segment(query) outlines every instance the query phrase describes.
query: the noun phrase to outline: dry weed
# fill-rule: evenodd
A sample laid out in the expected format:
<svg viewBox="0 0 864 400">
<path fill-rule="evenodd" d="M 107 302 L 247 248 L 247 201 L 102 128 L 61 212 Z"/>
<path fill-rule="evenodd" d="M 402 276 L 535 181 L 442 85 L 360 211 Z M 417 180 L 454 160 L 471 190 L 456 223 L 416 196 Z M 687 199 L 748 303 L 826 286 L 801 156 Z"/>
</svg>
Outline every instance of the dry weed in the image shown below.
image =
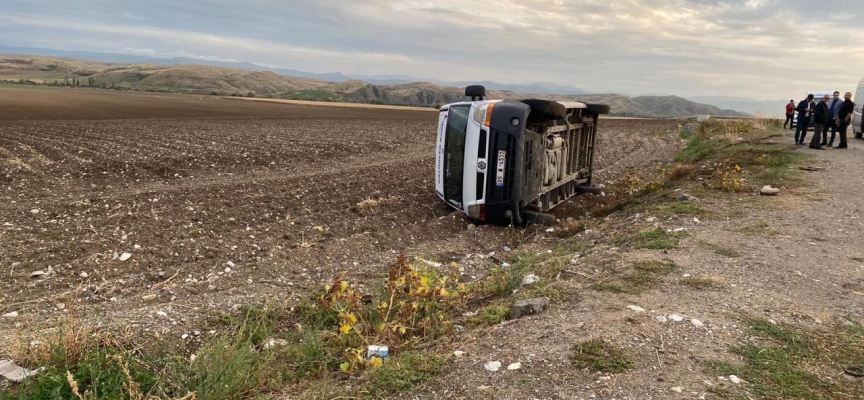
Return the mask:
<svg viewBox="0 0 864 400">
<path fill-rule="evenodd" d="M 13 359 L 25 365 L 36 366 L 43 366 L 51 363 L 54 349 L 59 346 L 63 349 L 67 360 L 71 364 L 75 364 L 83 360 L 88 353 L 101 348 L 108 348 L 119 349 L 123 348 L 123 343 L 130 343 L 132 335 L 127 331 L 123 331 L 111 333 L 104 331 L 90 322 L 75 318 L 71 318 L 62 322 L 55 328 L 35 332 L 31 335 L 21 335 L 17 346 L 13 348 Z"/>
<path fill-rule="evenodd" d="M 381 201 L 371 198 L 367 198 L 356 204 L 358 210 L 369 213 L 374 212 L 381 205 Z"/>
<path fill-rule="evenodd" d="M 674 181 L 682 179 L 690 175 L 694 170 L 693 165 L 684 163 L 679 163 L 672 168 L 669 173 L 669 179 Z"/>
</svg>

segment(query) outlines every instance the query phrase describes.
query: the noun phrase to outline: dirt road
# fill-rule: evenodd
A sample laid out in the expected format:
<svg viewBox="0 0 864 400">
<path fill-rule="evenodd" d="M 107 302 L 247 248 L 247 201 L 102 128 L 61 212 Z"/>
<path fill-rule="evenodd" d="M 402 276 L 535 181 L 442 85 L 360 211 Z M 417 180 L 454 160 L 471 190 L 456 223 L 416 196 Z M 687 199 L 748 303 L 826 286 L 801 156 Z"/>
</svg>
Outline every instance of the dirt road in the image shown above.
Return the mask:
<svg viewBox="0 0 864 400">
<path fill-rule="evenodd" d="M 851 139 L 848 151 L 794 149 L 813 158 L 807 163 L 825 170 L 807 173 L 814 186 L 791 191 L 785 190 L 777 198 L 748 194 L 719 196 L 702 193 L 699 205 L 706 210 L 695 219 L 693 215 L 666 215 L 657 209 L 608 219 L 601 229 L 580 235 L 580 242 L 596 244 L 585 254 L 620 260 L 617 265 L 576 260 L 568 269 L 588 278 L 559 282 L 580 295 L 546 314 L 491 328 L 453 346 L 467 355 L 456 360 L 454 370 L 419 393 L 420 397 L 456 398 L 545 399 L 642 399 L 785 398 L 864 399 L 864 383 L 842 372 L 849 359 L 864 360 L 860 354 L 835 359 L 832 348 L 841 342 L 838 336 L 816 333 L 824 342 L 802 336 L 788 336 L 806 343 L 817 343 L 830 358 L 822 364 L 804 364 L 800 370 L 785 370 L 781 360 L 798 357 L 793 353 L 780 352 L 748 370 L 746 350 L 792 334 L 784 327 L 793 326 L 803 332 L 830 332 L 835 329 L 858 329 L 864 316 L 864 226 L 859 210 L 864 209 L 864 175 L 859 173 L 864 141 Z M 618 294 L 588 289 L 595 278 L 628 262 L 661 259 L 670 260 L 679 266 L 654 289 L 638 294 Z M 589 372 L 573 367 L 573 344 L 599 338 L 623 350 L 635 362 L 632 370 L 616 374 Z M 640 228 L 682 229 L 689 233 L 676 250 L 637 250 L 616 248 L 608 231 L 634 226 Z M 764 382 L 732 383 L 730 377 L 705 368 L 712 363 L 727 363 L 743 371 L 756 371 L 781 377 L 766 395 Z M 492 373 L 484 370 L 483 363 L 498 359 L 505 365 L 521 361 L 521 370 Z M 849 389 L 827 395 L 819 391 L 827 381 Z M 747 317 L 768 321 L 759 334 L 746 324 Z M 538 238 L 534 248 L 541 251 L 554 245 L 555 240 Z M 819 376 L 822 381 L 809 382 L 804 373 Z M 791 143 L 791 135 L 775 140 Z M 730 395 L 739 389 L 750 395 Z M 817 391 L 808 395 L 808 387 Z M 783 397 L 777 391 L 788 390 Z"/>
</svg>

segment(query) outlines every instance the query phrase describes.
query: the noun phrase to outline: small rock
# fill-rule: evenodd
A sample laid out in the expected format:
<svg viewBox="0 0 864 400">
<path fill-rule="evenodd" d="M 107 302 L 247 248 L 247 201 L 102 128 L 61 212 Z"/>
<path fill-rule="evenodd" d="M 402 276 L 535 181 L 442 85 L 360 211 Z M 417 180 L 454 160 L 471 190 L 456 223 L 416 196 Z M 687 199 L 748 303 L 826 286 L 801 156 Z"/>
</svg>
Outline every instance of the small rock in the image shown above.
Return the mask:
<svg viewBox="0 0 864 400">
<path fill-rule="evenodd" d="M 189 335 L 185 333 L 181 335 L 181 339 L 185 340 L 186 339 L 190 336 Z"/>
<path fill-rule="evenodd" d="M 646 219 L 646 223 L 647 222 L 651 223 L 657 221 L 657 218 L 655 217 L 650 217 Z"/>
<path fill-rule="evenodd" d="M 680 228 L 677 228 L 673 230 L 673 233 L 678 233 L 682 232 L 686 230 L 686 228 L 682 228 L 684 227 Z"/>
<path fill-rule="evenodd" d="M 459 350 L 454 351 L 454 356 L 458 358 L 463 356 L 465 353 L 466 352 Z"/>
<path fill-rule="evenodd" d="M 551 233 L 555 232 L 555 229 L 553 228 L 549 228 L 544 231 L 547 233 Z"/>
<path fill-rule="evenodd" d="M 683 388 L 681 387 L 673 387 L 670 389 L 674 392 L 679 393 L 683 393 Z"/>
<path fill-rule="evenodd" d="M 54 306 L 59 310 L 64 310 L 66 307 L 67 306 L 63 303 L 58 303 Z"/>
<path fill-rule="evenodd" d="M 688 194 L 683 194 L 677 198 L 678 203 L 679 202 L 697 202 L 699 199 L 695 197 Z"/>
<path fill-rule="evenodd" d="M 191 356 L 190 354 L 190 362 L 193 363 L 197 360 L 197 356 L 196 354 L 192 354 Z"/>
<path fill-rule="evenodd" d="M 685 318 L 677 314 L 670 314 L 668 317 L 669 320 L 671 320 L 675 322 L 680 322 Z"/>
<path fill-rule="evenodd" d="M 694 223 L 699 224 L 702 222 L 697 218 L 695 217 L 694 216 L 693 221 Z"/>
<path fill-rule="evenodd" d="M 549 303 L 549 298 L 545 297 L 536 298 L 517 302 L 511 307 L 510 316 L 511 319 L 516 319 L 525 316 L 539 313 L 545 310 Z"/>
<path fill-rule="evenodd" d="M 229 273 L 233 270 L 229 267 L 226 267 L 224 270 L 225 273 Z"/>
<path fill-rule="evenodd" d="M 146 302 L 149 302 L 157 299 L 158 297 L 158 295 L 154 294 L 150 294 L 142 296 L 142 300 Z"/>
<path fill-rule="evenodd" d="M 34 375 L 38 372 L 36 371 L 32 371 L 16 365 L 13 361 L 9 360 L 0 360 L 0 376 L 11 381 L 16 382 L 20 382 L 29 376 Z"/>
<path fill-rule="evenodd" d="M 493 372 L 498 372 L 501 366 L 501 362 L 497 361 L 489 361 L 484 364 L 484 368 L 488 371 Z"/>
<path fill-rule="evenodd" d="M 511 266 L 510 264 L 505 262 L 505 263 L 502 264 L 502 268 L 505 269 L 510 267 Z"/>
<path fill-rule="evenodd" d="M 600 376 L 598 379 L 601 381 L 608 381 L 612 379 L 612 377 L 610 376 Z"/>
<path fill-rule="evenodd" d="M 512 371 L 520 369 L 522 366 L 523 365 L 519 362 L 515 362 L 517 363 L 513 363 L 507 366 L 507 369 Z"/>
<path fill-rule="evenodd" d="M 86 272 L 82 271 L 79 275 L 79 277 L 84 278 L 85 278 L 85 279 L 89 277 L 89 274 Z"/>
<path fill-rule="evenodd" d="M 476 228 L 477 227 L 473 224 L 468 224 L 466 228 L 468 232 L 474 231 Z"/>
<path fill-rule="evenodd" d="M 167 313 L 163 311 L 157 311 L 156 314 L 157 316 L 162 317 L 167 317 Z"/>
<path fill-rule="evenodd" d="M 127 252 L 125 252 L 118 258 L 120 262 L 121 261 L 125 261 L 129 260 L 132 256 L 132 254 Z"/>
<path fill-rule="evenodd" d="M 645 310 L 641 307 L 634 305 L 629 305 L 625 308 L 627 308 L 635 312 L 640 313 L 645 312 Z"/>
<path fill-rule="evenodd" d="M 540 281 L 539 277 L 533 274 L 529 274 L 524 277 L 523 276 L 522 285 L 530 285 L 536 283 Z"/>
<path fill-rule="evenodd" d="M 231 261 L 230 260 L 226 262 L 226 266 L 229 268 L 235 268 L 235 264 Z"/>
<path fill-rule="evenodd" d="M 276 347 L 280 347 L 288 345 L 288 341 L 282 339 L 271 338 L 264 344 L 263 349 L 268 349 Z"/>
<path fill-rule="evenodd" d="M 660 323 L 666 323 L 668 321 L 666 317 L 664 316 L 658 316 L 654 319 Z"/>
<path fill-rule="evenodd" d="M 31 209 L 30 212 L 31 214 L 35 215 L 40 213 L 40 210 L 38 209 Z"/>
<path fill-rule="evenodd" d="M 769 185 L 765 185 L 760 191 L 761 196 L 762 195 L 771 196 L 775 196 L 780 193 L 780 189 L 779 188 L 775 188 Z"/>
<path fill-rule="evenodd" d="M 691 322 L 692 325 L 698 328 L 700 328 L 704 327 L 704 323 L 697 319 L 692 319 Z"/>
<path fill-rule="evenodd" d="M 7 319 L 11 319 L 19 317 L 19 313 L 16 311 L 11 311 L 13 312 L 6 313 L 2 315 L 2 317 Z"/>
<path fill-rule="evenodd" d="M 38 270 L 31 273 L 30 273 L 29 277 L 32 279 L 38 278 L 47 274 L 48 273 L 42 270 Z"/>
<path fill-rule="evenodd" d="M 735 375 L 730 375 L 729 378 L 730 381 L 735 384 L 739 384 L 743 382 L 740 378 Z"/>
<path fill-rule="evenodd" d="M 510 252 L 511 250 L 511 248 L 507 246 L 503 246 L 503 251 L 506 252 Z"/>
</svg>

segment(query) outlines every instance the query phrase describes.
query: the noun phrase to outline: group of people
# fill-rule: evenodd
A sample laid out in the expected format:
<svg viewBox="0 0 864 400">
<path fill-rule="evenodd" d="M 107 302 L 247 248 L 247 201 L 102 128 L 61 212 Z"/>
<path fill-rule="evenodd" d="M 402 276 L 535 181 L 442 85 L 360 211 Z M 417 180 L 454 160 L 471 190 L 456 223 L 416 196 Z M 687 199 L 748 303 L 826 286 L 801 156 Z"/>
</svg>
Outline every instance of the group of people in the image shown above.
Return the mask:
<svg viewBox="0 0 864 400">
<path fill-rule="evenodd" d="M 833 98 L 827 94 L 819 101 L 814 101 L 814 95 L 810 94 L 796 106 L 793 99 L 786 105 L 786 121 L 783 126 L 785 130 L 787 122 L 791 130 L 793 128 L 794 112 L 798 112 L 797 124 L 795 124 L 795 143 L 803 146 L 811 121 L 814 128 L 814 134 L 809 144 L 812 149 L 824 150 L 826 146 L 844 150 L 848 147 L 847 140 L 847 131 L 851 121 L 853 110 L 855 105 L 852 100 L 852 92 L 845 92 L 845 99 L 840 99 L 840 91 L 834 91 Z M 838 146 L 833 147 L 836 135 L 839 130 L 840 138 Z M 828 137 L 829 128 L 831 130 L 830 141 Z"/>
</svg>

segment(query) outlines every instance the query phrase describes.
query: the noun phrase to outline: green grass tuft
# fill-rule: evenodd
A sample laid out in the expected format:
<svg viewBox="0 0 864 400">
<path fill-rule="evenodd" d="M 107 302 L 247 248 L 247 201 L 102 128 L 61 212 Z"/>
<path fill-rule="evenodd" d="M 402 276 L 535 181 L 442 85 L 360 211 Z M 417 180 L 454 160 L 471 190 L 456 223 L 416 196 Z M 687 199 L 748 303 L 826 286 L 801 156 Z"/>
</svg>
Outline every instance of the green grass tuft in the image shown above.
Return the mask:
<svg viewBox="0 0 864 400">
<path fill-rule="evenodd" d="M 668 261 L 660 261 L 650 260 L 648 261 L 639 261 L 633 265 L 633 269 L 624 275 L 616 276 L 607 281 L 595 284 L 591 287 L 597 291 L 616 293 L 635 294 L 639 294 L 647 290 L 652 289 L 657 286 L 662 282 L 662 277 L 669 274 L 677 269 L 677 265 Z"/>
<path fill-rule="evenodd" d="M 633 362 L 627 354 L 608 343 L 600 339 L 594 339 L 575 345 L 573 349 L 572 363 L 576 368 L 606 373 L 620 373 L 631 369 L 635 366 Z"/>
</svg>

